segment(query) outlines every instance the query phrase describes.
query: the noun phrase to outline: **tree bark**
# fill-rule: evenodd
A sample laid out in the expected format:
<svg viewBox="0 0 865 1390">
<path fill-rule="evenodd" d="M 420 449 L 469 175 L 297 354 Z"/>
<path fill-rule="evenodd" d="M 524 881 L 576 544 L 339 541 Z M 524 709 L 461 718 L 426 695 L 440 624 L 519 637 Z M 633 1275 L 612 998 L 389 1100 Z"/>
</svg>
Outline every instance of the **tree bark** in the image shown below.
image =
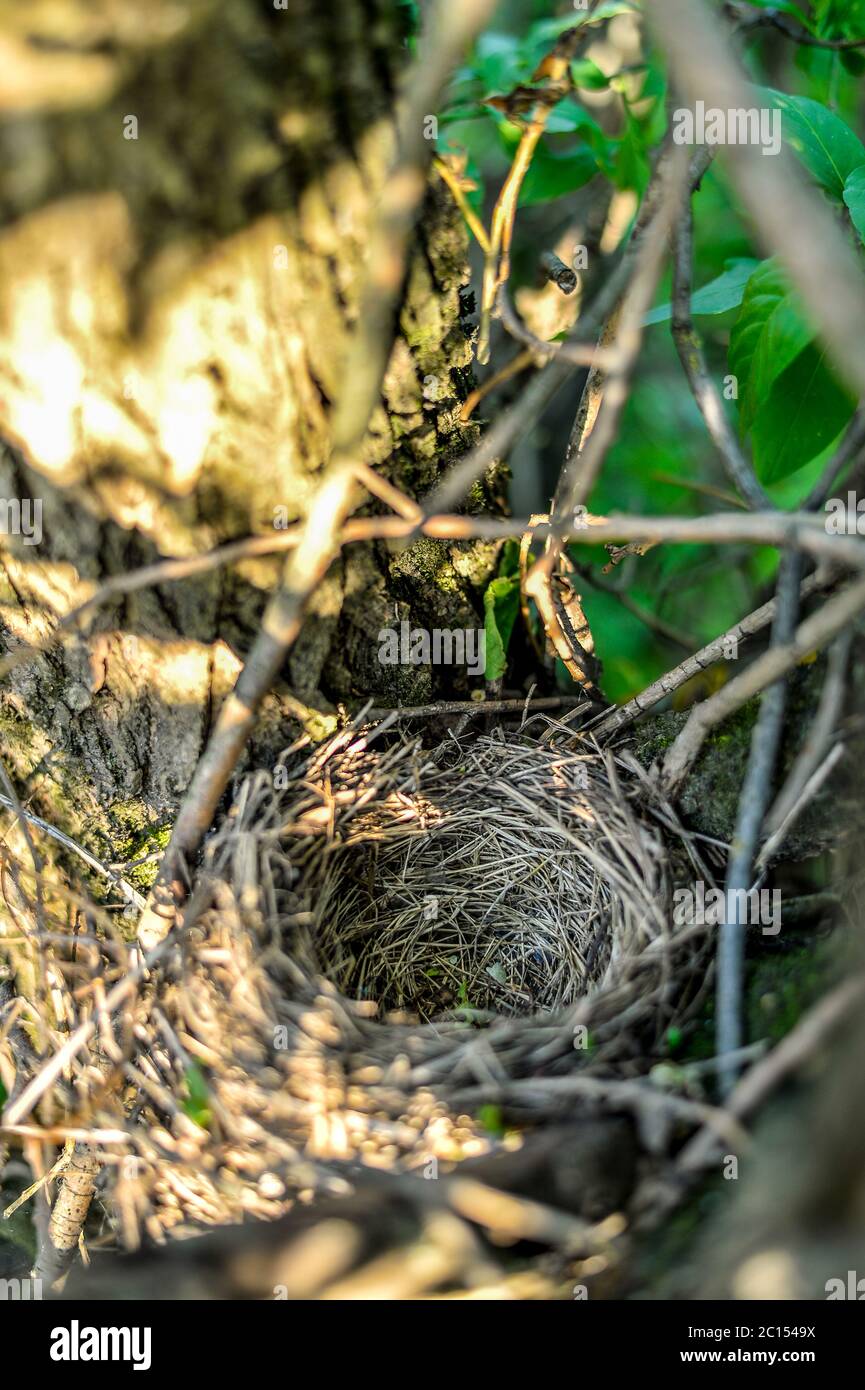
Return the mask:
<svg viewBox="0 0 865 1390">
<path fill-rule="evenodd" d="M 342 350 L 357 310 L 369 218 L 392 149 L 395 90 L 406 52 L 399 9 L 385 0 L 231 0 L 155 0 L 141 15 L 112 0 L 35 0 L 25 8 L 0 0 L 0 233 L 0 480 L 3 497 L 42 500 L 42 543 L 10 537 L 2 557 L 0 622 L 6 648 L 42 636 L 105 578 L 165 555 L 196 554 L 230 538 L 292 523 L 304 510 L 327 456 L 329 409 L 339 389 Z M 240 670 L 280 563 L 260 558 L 201 578 L 144 591 L 99 611 L 84 633 L 15 670 L 0 697 L 0 724 L 16 781 L 35 809 L 104 860 L 126 862 L 159 847 L 208 736 L 215 713 Z M 405 619 L 419 627 L 469 628 L 482 623 L 481 589 L 495 569 L 497 546 L 423 541 L 404 553 L 383 544 L 356 545 L 332 567 L 267 709 L 250 756 L 265 763 L 304 726 L 317 734 L 338 702 L 415 703 L 467 693 L 466 676 L 454 667 L 390 667 L 378 661 L 379 630 Z M 434 175 L 405 290 L 395 345 L 366 448 L 367 462 L 416 497 L 475 439 L 476 426 L 461 424 L 458 410 L 471 385 L 465 231 L 447 188 Z M 492 479 L 475 494 L 475 505 L 491 503 Z"/>
</svg>

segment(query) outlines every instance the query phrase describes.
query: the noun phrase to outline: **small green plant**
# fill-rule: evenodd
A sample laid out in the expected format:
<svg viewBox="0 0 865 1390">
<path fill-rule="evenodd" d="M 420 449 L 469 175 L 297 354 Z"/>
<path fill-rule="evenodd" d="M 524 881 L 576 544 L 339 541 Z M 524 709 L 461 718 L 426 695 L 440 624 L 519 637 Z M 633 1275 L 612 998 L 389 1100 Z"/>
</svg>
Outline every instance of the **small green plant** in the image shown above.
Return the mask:
<svg viewBox="0 0 865 1390">
<path fill-rule="evenodd" d="M 186 1094 L 181 1103 L 184 1113 L 196 1124 L 203 1129 L 209 1129 L 212 1119 L 212 1112 L 210 1102 L 210 1093 L 204 1073 L 193 1060 L 186 1069 L 184 1077 Z"/>
</svg>

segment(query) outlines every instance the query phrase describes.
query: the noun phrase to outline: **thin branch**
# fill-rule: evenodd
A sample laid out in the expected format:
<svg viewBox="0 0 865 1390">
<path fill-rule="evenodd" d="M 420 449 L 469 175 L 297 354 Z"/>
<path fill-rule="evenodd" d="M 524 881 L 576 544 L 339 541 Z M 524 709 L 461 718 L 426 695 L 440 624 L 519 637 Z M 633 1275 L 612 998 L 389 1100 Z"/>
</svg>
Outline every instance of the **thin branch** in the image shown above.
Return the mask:
<svg viewBox="0 0 865 1390">
<path fill-rule="evenodd" d="M 84 617 L 116 598 L 151 587 L 200 575 L 245 559 L 278 553 L 295 547 L 298 542 L 298 531 L 275 531 L 268 535 L 254 536 L 231 542 L 200 555 L 181 558 L 169 558 L 110 578 L 89 597 L 60 618 L 50 634 L 40 641 L 15 647 L 0 660 L 0 682 L 20 665 L 52 647 L 62 634 L 78 626 Z"/>
<path fill-rule="evenodd" d="M 597 357 L 614 358 L 606 371 L 596 360 L 588 377 L 553 502 L 551 520 L 554 524 L 577 510 L 587 498 L 616 435 L 628 393 L 628 384 L 642 344 L 644 321 L 659 278 L 680 189 L 688 172 L 688 160 L 682 151 L 662 163 L 658 178 L 660 207 L 643 238 L 632 281 L 620 304 L 615 308 L 605 326 Z M 563 560 L 563 542 L 551 534 L 543 555 L 534 563 L 525 580 L 524 592 L 538 607 L 548 639 L 574 679 L 589 691 L 596 690 L 597 664 L 593 658 L 594 642 L 577 595 L 570 605 L 565 601 L 555 575 Z"/>
<path fill-rule="evenodd" d="M 859 1005 L 865 991 L 865 978 L 859 976 L 847 981 L 820 1001 L 768 1055 L 755 1064 L 739 1082 L 727 1101 L 725 1110 L 739 1120 L 747 1119 L 789 1075 L 800 1067 L 811 1063 L 816 1052 L 826 1039 Z M 684 1146 L 677 1160 L 677 1169 L 682 1176 L 689 1176 L 715 1163 L 718 1151 L 718 1135 L 705 1127 Z"/>
<path fill-rule="evenodd" d="M 727 902 L 734 904 L 732 918 L 721 923 L 719 930 L 716 993 L 716 1050 L 720 1059 L 719 1084 L 722 1095 L 729 1095 L 739 1075 L 739 1064 L 733 1056 L 744 1046 L 742 1008 L 748 890 L 752 887 L 755 859 L 765 814 L 768 809 L 787 701 L 787 683 L 782 677 L 765 690 L 753 730 L 746 773 L 740 796 L 726 879 Z M 788 649 L 793 641 L 799 609 L 799 596 L 802 577 L 802 559 L 798 553 L 788 552 L 782 559 L 778 585 L 770 657 Z M 825 618 L 829 604 L 816 616 Z M 865 585 L 861 599 L 865 605 Z"/>
<path fill-rule="evenodd" d="M 459 177 L 442 156 L 436 155 L 433 161 L 433 166 L 451 192 L 469 228 L 485 253 L 490 254 L 490 244 L 487 231 L 467 199 Z"/>
<path fill-rule="evenodd" d="M 826 780 L 845 753 L 845 744 L 840 740 L 832 749 L 818 766 L 813 770 L 800 787 L 796 787 L 797 796 L 786 815 L 780 822 L 777 829 L 766 839 L 755 866 L 758 874 L 763 872 L 771 861 L 772 857 L 785 840 L 796 821 L 820 790 Z M 789 918 L 789 903 L 787 914 Z"/>
<path fill-rule="evenodd" d="M 849 51 L 865 47 L 865 38 L 832 39 L 820 37 L 812 34 L 788 14 L 773 8 L 758 8 L 737 3 L 728 3 L 725 7 L 730 14 L 738 20 L 740 27 L 746 30 L 755 30 L 762 27 L 770 27 L 802 46 L 834 51 Z"/>
<path fill-rule="evenodd" d="M 621 731 L 693 678 L 717 662 L 725 659 L 732 642 L 734 647 L 761 632 L 774 621 L 778 602 L 773 598 L 672 670 L 665 674 L 626 704 L 602 716 L 593 727 L 593 733 L 598 737 L 609 737 Z M 825 582 L 820 576 L 812 575 L 801 586 L 800 599 L 804 600 L 823 588 Z"/>
<path fill-rule="evenodd" d="M 535 354 L 529 351 L 521 351 L 468 395 L 460 411 L 460 421 L 465 424 L 471 417 L 477 407 L 491 392 L 514 376 L 535 365 Z"/>
<path fill-rule="evenodd" d="M 674 261 L 672 333 L 677 350 L 693 394 L 708 431 L 720 455 L 729 478 L 751 507 L 768 508 L 772 505 L 756 478 L 751 465 L 740 446 L 726 413 L 719 393 L 708 371 L 701 342 L 694 326 L 691 309 L 693 269 L 693 209 L 689 190 L 678 222 Z"/>
<path fill-rule="evenodd" d="M 687 634 L 653 613 L 643 608 L 626 592 L 618 588 L 615 584 L 605 580 L 594 570 L 575 564 L 575 570 L 583 580 L 599 591 L 608 595 L 617 601 L 639 621 L 663 639 L 682 648 L 690 653 L 694 646 L 694 640 Z"/>
<path fill-rule="evenodd" d="M 537 90 L 537 98 L 533 104 L 510 169 L 501 189 L 493 211 L 489 243 L 484 267 L 477 353 L 477 360 L 484 365 L 489 359 L 491 319 L 500 288 L 507 283 L 510 273 L 510 254 L 519 195 L 536 150 L 553 109 L 571 91 L 570 66 L 579 45 L 585 39 L 584 26 L 575 27 L 562 35 L 542 64 L 536 77 L 542 73 L 545 85 Z"/>
<path fill-rule="evenodd" d="M 470 701 L 442 701 L 432 705 L 399 707 L 395 709 L 371 708 L 366 716 L 371 722 L 393 715 L 397 720 L 433 719 L 441 716 L 462 715 L 518 714 L 524 712 L 534 713 L 581 706 L 585 703 L 570 696 Z"/>
<path fill-rule="evenodd" d="M 672 791 L 680 786 L 697 756 L 708 733 L 751 698 L 788 673 L 807 655 L 822 648 L 858 617 L 865 605 L 865 580 L 860 579 L 831 599 L 799 626 L 792 641 L 782 646 L 774 647 L 759 658 L 744 672 L 703 703 L 695 707 L 687 723 L 667 753 L 663 767 L 663 783 Z"/>
<path fill-rule="evenodd" d="M 97 859 L 70 837 L 38 816 L 24 810 L 19 801 L 0 794 L 0 804 L 14 811 L 22 821 L 22 828 L 30 824 L 41 830 L 78 856 L 94 870 L 107 879 L 119 890 L 127 901 L 139 909 L 144 908 L 144 899 L 131 884 L 114 871 Z"/>
<path fill-rule="evenodd" d="M 803 510 L 816 511 L 822 507 L 844 472 L 852 464 L 859 461 L 865 449 L 865 404 L 860 404 L 836 453 L 827 465 L 825 471 L 804 503 Z"/>
<path fill-rule="evenodd" d="M 547 345 L 555 350 L 552 361 L 533 378 L 519 399 L 502 414 L 476 447 L 450 469 L 436 489 L 426 500 L 426 514 L 446 512 L 461 503 L 471 487 L 492 465 L 507 454 L 519 438 L 530 429 L 571 373 L 570 364 L 557 360 L 561 350 L 580 339 L 591 340 L 601 332 L 632 280 L 639 262 L 643 239 L 661 204 L 664 188 L 657 170 L 648 190 L 635 228 L 627 247 L 605 283 L 577 321 L 569 337 L 560 344 Z M 692 186 L 699 183 L 712 159 L 711 152 L 701 151 L 692 161 L 690 174 Z"/>
<path fill-rule="evenodd" d="M 569 338 L 558 342 L 550 342 L 540 338 L 530 331 L 513 306 L 507 292 L 507 287 L 503 285 L 499 291 L 497 303 L 498 313 L 504 327 L 513 338 L 531 350 L 535 357 L 543 361 L 558 360 L 579 367 L 612 367 L 618 360 L 618 356 L 595 344 L 574 343 Z"/>
<path fill-rule="evenodd" d="M 787 832 L 792 822 L 791 817 L 806 787 L 823 761 L 832 743 L 843 708 L 845 692 L 845 681 L 853 633 L 845 632 L 830 647 L 826 674 L 817 711 L 805 741 L 767 817 L 766 828 L 770 837 L 761 853 L 758 867 L 767 862 L 776 846 L 777 836 Z"/>
</svg>

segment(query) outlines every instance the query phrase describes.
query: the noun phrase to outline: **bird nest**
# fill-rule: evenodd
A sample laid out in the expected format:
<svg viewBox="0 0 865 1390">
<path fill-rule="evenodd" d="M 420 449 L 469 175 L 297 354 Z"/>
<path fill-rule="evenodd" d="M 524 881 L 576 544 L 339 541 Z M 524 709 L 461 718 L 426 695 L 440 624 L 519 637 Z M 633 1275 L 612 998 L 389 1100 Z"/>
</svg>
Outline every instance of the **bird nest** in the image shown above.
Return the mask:
<svg viewBox="0 0 865 1390">
<path fill-rule="evenodd" d="M 390 763 L 384 776 L 365 739 L 325 760 L 327 823 L 311 856 L 305 843 L 309 824 L 321 819 L 324 781 L 295 802 L 287 835 L 303 848 L 301 877 L 313 917 L 304 951 L 346 996 L 372 1002 L 385 1019 L 487 1023 L 499 1016 L 526 1018 L 560 1011 L 616 979 L 619 966 L 668 934 L 669 860 L 659 832 L 633 817 L 611 754 L 604 757 L 586 743 L 565 748 L 500 733 L 463 742 L 453 738 L 426 757 L 418 749 Z"/>
<path fill-rule="evenodd" d="M 134 948 L 115 938 L 103 969 L 106 990 L 118 982 L 124 1000 L 115 1048 L 83 1050 L 71 1085 L 61 1078 L 43 1095 L 33 1119 L 50 1129 L 70 1116 L 100 1158 L 117 1240 L 134 1246 L 145 1229 L 155 1238 L 254 1216 L 273 1219 L 299 1194 L 343 1192 L 357 1165 L 413 1171 L 495 1152 L 513 1127 L 533 1127 L 599 1109 L 632 1115 L 646 1147 L 662 1148 L 682 1122 L 702 1123 L 699 1105 L 636 1083 L 667 1051 L 669 1029 L 684 1027 L 703 1006 L 710 927 L 676 924 L 671 905 L 675 881 L 712 878 L 697 844 L 628 751 L 604 749 L 567 726 L 536 717 L 521 727 L 478 734 L 451 732 L 435 747 L 401 737 L 394 723 L 345 729 L 323 745 L 296 744 L 273 770 L 242 777 L 229 813 L 208 840 L 183 917 L 146 980 L 132 993 Z M 52 980 L 64 979 L 67 1023 L 77 1027 L 87 992 L 80 951 L 57 935 Z"/>
</svg>

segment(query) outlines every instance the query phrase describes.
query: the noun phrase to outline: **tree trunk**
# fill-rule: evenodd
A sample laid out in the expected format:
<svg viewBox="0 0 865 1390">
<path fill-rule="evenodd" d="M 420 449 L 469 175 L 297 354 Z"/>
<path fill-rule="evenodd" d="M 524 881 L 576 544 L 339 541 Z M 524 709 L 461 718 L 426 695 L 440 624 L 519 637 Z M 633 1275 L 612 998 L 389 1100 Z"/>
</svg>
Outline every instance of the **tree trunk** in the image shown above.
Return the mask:
<svg viewBox="0 0 865 1390">
<path fill-rule="evenodd" d="M 195 554 L 228 539 L 290 523 L 302 513 L 328 453 L 328 413 L 340 386 L 342 347 L 357 310 L 370 212 L 392 151 L 394 90 L 406 52 L 400 9 L 387 0 L 154 0 L 142 14 L 112 0 L 34 0 L 26 7 L 0 0 L 0 50 L 11 58 L 0 81 L 0 480 L 4 499 L 42 499 L 41 543 L 11 537 L 2 559 L 2 630 L 6 648 L 39 638 L 106 578 L 165 555 Z M 42 815 L 105 861 L 128 862 L 159 847 L 205 742 L 216 710 L 235 680 L 280 567 L 277 559 L 259 559 L 112 602 L 84 624 L 87 631 L 16 669 L 0 697 L 0 728 L 19 789 Z M 414 702 L 468 691 L 458 668 L 380 665 L 378 631 L 403 619 L 422 627 L 470 628 L 482 621 L 481 589 L 495 568 L 497 547 L 424 541 L 405 553 L 382 544 L 354 545 L 332 568 L 267 708 L 251 756 L 265 762 L 304 726 L 317 732 L 338 701 Z M 408 278 L 394 350 L 370 433 L 366 459 L 406 491 L 419 497 L 476 436 L 458 412 L 471 383 L 471 350 L 465 318 L 466 240 L 461 219 L 444 184 L 433 175 Z"/>
</svg>

